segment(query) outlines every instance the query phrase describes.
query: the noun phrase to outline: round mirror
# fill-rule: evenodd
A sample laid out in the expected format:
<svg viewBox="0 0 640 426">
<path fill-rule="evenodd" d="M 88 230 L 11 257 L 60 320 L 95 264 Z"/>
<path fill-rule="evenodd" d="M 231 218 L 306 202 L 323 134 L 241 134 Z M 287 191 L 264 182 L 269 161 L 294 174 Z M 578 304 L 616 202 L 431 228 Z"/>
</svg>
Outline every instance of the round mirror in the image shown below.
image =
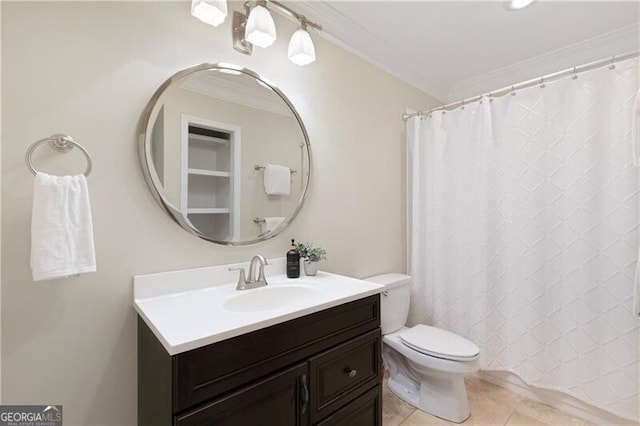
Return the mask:
<svg viewBox="0 0 640 426">
<path fill-rule="evenodd" d="M 289 100 L 280 90 L 251 70 L 228 64 L 202 64 L 178 72 L 161 85 L 150 100 L 141 118 L 139 129 L 139 152 L 143 171 L 153 194 L 164 209 L 179 225 L 203 239 L 224 245 L 242 245 L 251 244 L 273 237 L 286 228 L 300 210 L 306 194 L 310 177 L 310 149 L 308 135 L 300 117 Z"/>
</svg>

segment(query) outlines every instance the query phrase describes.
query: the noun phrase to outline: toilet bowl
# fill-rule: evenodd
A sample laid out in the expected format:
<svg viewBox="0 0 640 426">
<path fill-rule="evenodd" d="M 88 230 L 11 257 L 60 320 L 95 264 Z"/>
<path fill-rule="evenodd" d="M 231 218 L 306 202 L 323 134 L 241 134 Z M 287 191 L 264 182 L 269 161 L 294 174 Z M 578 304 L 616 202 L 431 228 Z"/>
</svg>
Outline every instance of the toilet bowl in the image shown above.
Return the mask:
<svg viewBox="0 0 640 426">
<path fill-rule="evenodd" d="M 478 371 L 479 348 L 472 342 L 454 333 L 438 328 L 422 324 L 411 327 L 405 327 L 409 309 L 411 277 L 403 274 L 384 274 L 364 279 L 385 286 L 381 299 L 381 326 L 383 337 L 383 358 L 389 371 L 388 387 L 397 396 L 415 407 L 435 416 L 458 423 L 463 422 L 470 414 L 464 379 L 468 375 Z"/>
</svg>

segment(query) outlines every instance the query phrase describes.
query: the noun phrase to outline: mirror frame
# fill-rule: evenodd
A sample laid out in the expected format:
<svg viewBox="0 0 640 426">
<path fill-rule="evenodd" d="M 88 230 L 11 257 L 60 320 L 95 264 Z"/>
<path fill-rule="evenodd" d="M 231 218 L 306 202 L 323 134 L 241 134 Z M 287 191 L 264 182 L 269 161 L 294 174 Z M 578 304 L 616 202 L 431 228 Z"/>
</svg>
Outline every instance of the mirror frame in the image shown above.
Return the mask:
<svg viewBox="0 0 640 426">
<path fill-rule="evenodd" d="M 250 69 L 230 64 L 218 63 L 202 63 L 179 71 L 170 77 L 158 87 L 145 108 L 139 122 L 138 129 L 138 151 L 140 164 L 146 181 L 154 197 L 165 212 L 181 227 L 199 238 L 218 244 L 229 246 L 241 246 L 255 244 L 273 238 L 285 230 L 296 217 L 302 207 L 307 194 L 311 177 L 312 162 L 311 149 L 308 133 L 300 116 L 291 102 L 281 90 L 269 81 Z M 161 191 L 162 185 L 159 180 L 153 164 L 151 148 L 151 132 L 154 123 L 151 123 L 151 115 L 162 94 L 175 83 L 192 74 L 207 70 L 226 70 L 242 73 L 258 80 L 274 91 L 289 108 L 297 121 L 304 138 L 306 159 L 308 166 L 305 174 L 306 180 L 296 207 L 292 213 L 275 229 L 255 239 L 243 241 L 231 241 L 217 240 L 201 232 L 188 221 L 182 212 L 173 205 Z"/>
</svg>

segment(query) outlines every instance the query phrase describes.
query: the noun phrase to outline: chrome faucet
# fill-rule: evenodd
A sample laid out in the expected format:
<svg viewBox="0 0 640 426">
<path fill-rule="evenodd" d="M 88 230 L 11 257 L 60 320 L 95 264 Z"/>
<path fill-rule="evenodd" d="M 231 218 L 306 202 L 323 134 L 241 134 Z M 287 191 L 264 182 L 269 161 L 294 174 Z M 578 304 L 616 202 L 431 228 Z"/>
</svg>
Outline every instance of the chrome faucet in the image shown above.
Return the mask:
<svg viewBox="0 0 640 426">
<path fill-rule="evenodd" d="M 239 270 L 239 277 L 237 283 L 236 290 L 243 290 L 256 288 L 268 285 L 264 272 L 264 266 L 268 265 L 268 263 L 264 256 L 260 255 L 255 255 L 252 259 L 250 263 L 248 275 L 248 281 L 246 277 L 244 268 L 239 267 L 235 268 L 229 268 L 230 271 Z M 259 263 L 259 268 L 256 275 L 256 263 Z"/>
</svg>

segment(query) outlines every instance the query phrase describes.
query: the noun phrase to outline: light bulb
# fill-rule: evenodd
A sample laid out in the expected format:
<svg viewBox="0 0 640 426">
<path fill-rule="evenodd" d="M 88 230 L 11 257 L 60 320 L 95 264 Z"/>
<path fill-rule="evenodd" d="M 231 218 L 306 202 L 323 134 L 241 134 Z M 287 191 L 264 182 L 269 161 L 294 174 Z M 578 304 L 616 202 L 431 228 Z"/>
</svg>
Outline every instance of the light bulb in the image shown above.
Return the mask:
<svg viewBox="0 0 640 426">
<path fill-rule="evenodd" d="M 288 56 L 290 61 L 298 65 L 306 65 L 315 61 L 316 58 L 314 45 L 309 34 L 306 30 L 306 26 L 303 24 L 302 28 L 298 29 L 291 37 L 288 48 Z"/>
<path fill-rule="evenodd" d="M 191 14 L 203 22 L 215 26 L 220 25 L 225 19 L 227 15 L 227 5 L 226 0 L 193 0 L 192 3 Z"/>
<path fill-rule="evenodd" d="M 245 34 L 245 39 L 252 44 L 263 48 L 272 45 L 276 39 L 276 30 L 274 21 L 269 11 L 264 6 L 256 5 L 251 11 L 247 20 Z"/>
</svg>

